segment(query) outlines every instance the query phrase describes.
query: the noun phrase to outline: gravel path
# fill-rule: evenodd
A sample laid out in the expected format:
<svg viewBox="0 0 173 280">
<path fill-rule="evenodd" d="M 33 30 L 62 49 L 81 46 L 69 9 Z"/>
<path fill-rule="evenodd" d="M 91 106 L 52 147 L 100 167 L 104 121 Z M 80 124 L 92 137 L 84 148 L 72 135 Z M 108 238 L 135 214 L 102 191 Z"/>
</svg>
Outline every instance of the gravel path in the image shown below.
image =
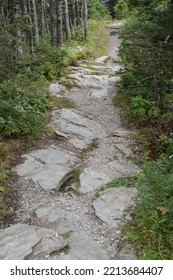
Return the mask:
<svg viewBox="0 0 173 280">
<path fill-rule="evenodd" d="M 131 143 L 130 132 L 123 129 L 118 110 L 112 104 L 112 98 L 115 94 L 119 71 L 123 69 L 117 54 L 119 43 L 118 34 L 109 38 L 110 43 L 108 57 L 101 57 L 93 61 L 82 61 L 79 67 L 70 67 L 67 81 L 74 84 L 69 91 L 63 85 L 64 80 L 50 85 L 51 94 L 57 96 L 63 96 L 73 101 L 76 105 L 75 110 L 66 109 L 62 110 L 53 109 L 51 126 L 57 134 L 59 140 L 58 144 L 48 146 L 23 156 L 25 162 L 14 167 L 12 181 L 16 182 L 13 188 L 18 190 L 20 204 L 16 210 L 14 225 L 4 230 L 0 230 L 0 244 L 1 248 L 0 259 L 99 259 L 115 259 L 123 257 L 118 255 L 118 249 L 121 242 L 121 227 L 130 217 L 131 210 L 134 206 L 135 188 L 127 189 L 123 186 L 113 189 L 99 192 L 100 188 L 115 178 L 135 176 L 140 170 L 132 163 L 133 154 L 129 147 Z M 122 256 L 128 259 L 135 258 L 134 252 L 128 251 Z M 114 24 L 111 30 L 118 30 L 119 24 Z M 20 254 L 14 253 L 17 246 Z M 29 231 L 30 238 L 26 236 Z"/>
</svg>

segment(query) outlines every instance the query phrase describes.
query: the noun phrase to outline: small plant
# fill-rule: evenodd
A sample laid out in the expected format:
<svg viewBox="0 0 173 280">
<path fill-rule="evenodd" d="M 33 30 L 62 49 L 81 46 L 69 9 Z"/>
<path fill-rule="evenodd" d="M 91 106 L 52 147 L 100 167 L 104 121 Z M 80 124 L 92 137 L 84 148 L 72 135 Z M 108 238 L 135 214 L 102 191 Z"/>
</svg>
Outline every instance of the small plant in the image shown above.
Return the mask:
<svg viewBox="0 0 173 280">
<path fill-rule="evenodd" d="M 51 96 L 50 99 L 52 103 L 52 106 L 58 108 L 58 109 L 69 108 L 67 109 L 75 108 L 75 103 L 72 101 L 62 96 L 62 97 Z"/>
<path fill-rule="evenodd" d="M 138 124 L 142 124 L 146 121 L 150 122 L 150 120 L 152 120 L 160 115 L 160 110 L 155 104 L 153 101 L 145 99 L 140 96 L 136 96 L 131 99 L 132 111 L 133 115 L 139 119 L 136 120 L 140 123 Z"/>
<path fill-rule="evenodd" d="M 137 206 L 133 214 L 132 219 L 124 228 L 124 233 L 130 242 L 134 242 L 138 247 L 140 259 L 173 259 L 173 239 L 172 235 L 173 225 L 172 221 L 173 209 L 173 158 L 165 156 L 154 162 L 150 162 L 146 161 L 142 168 L 143 170 L 138 177 L 138 201 Z"/>
<path fill-rule="evenodd" d="M 118 19 L 122 19 L 128 16 L 129 12 L 128 5 L 126 1 L 124 0 L 118 0 L 118 1 L 114 8 L 115 13 L 115 17 Z"/>
<path fill-rule="evenodd" d="M 130 187 L 128 188 L 133 187 L 137 187 L 138 179 L 138 177 L 134 176 L 136 177 L 121 178 L 115 179 L 103 186 L 97 191 L 95 195 L 95 199 L 99 198 L 100 197 L 100 193 L 108 189 L 112 188 L 116 188 L 121 186 Z"/>
<path fill-rule="evenodd" d="M 43 117 L 42 113 L 49 107 L 47 97 L 36 92 L 28 92 L 24 90 L 17 85 L 9 81 L 7 81 L 1 84 L 0 95 L 0 133 L 3 133 L 5 135 L 17 134 L 21 133 L 26 134 L 36 130 L 40 129 L 43 123 Z"/>
</svg>

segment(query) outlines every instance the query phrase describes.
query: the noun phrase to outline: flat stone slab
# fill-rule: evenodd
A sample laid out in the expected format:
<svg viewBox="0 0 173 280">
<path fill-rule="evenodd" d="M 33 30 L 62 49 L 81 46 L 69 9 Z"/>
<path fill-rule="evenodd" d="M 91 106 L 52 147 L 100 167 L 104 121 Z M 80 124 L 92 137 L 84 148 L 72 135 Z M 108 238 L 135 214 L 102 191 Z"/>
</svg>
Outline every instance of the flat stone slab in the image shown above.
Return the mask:
<svg viewBox="0 0 173 280">
<path fill-rule="evenodd" d="M 135 206 L 135 202 L 134 199 L 137 194 L 137 192 L 136 188 L 129 188 L 125 187 L 121 186 L 123 187 L 112 188 L 100 193 L 100 197 L 94 201 L 93 206 L 94 207 L 96 216 L 98 217 L 107 224 L 111 227 L 117 227 L 123 218 L 127 211 L 128 211 L 129 214 L 129 209 Z"/>
<path fill-rule="evenodd" d="M 17 224 L 12 227 L 0 230 L 0 260 L 22 260 L 27 259 L 40 258 L 44 259 L 46 255 L 56 250 L 59 250 L 65 247 L 67 243 L 63 238 L 59 236 L 57 232 L 51 229 L 37 227 L 24 224 Z M 32 256 L 35 250 L 35 257 Z"/>
<path fill-rule="evenodd" d="M 84 75 L 84 74 L 91 75 L 104 75 L 105 73 L 105 69 L 104 65 L 102 69 L 98 67 L 99 68 L 91 66 L 83 64 L 83 66 L 81 63 L 80 67 L 70 67 L 68 68 L 70 73 L 72 74 L 79 73 L 79 72 Z"/>
<path fill-rule="evenodd" d="M 94 98 L 98 98 L 105 97 L 108 95 L 108 91 L 105 87 L 105 89 L 92 90 L 91 93 L 91 95 L 90 96 Z"/>
<path fill-rule="evenodd" d="M 49 89 L 51 95 L 54 96 L 62 96 L 60 95 L 66 91 L 66 88 L 61 84 L 57 82 L 58 83 L 54 83 L 50 84 Z"/>
<path fill-rule="evenodd" d="M 74 220 L 75 222 L 76 214 L 77 216 L 75 209 L 73 212 L 72 210 L 68 211 L 60 207 L 57 207 L 53 209 L 51 209 L 48 207 L 41 207 L 35 210 L 36 217 L 42 222 L 42 224 L 48 223 L 52 225 L 53 224 L 59 234 L 64 234 L 69 232 L 75 229 Z"/>
<path fill-rule="evenodd" d="M 132 156 L 133 154 L 133 153 L 130 148 L 126 147 L 124 144 L 118 143 L 115 145 L 120 152 L 128 157 Z"/>
<path fill-rule="evenodd" d="M 100 170 L 101 171 L 94 169 L 90 168 L 86 168 L 82 174 L 81 172 L 79 179 L 80 177 L 80 184 L 79 191 L 82 193 L 86 193 L 94 191 L 100 188 L 111 180 L 111 179 L 109 175 L 105 173 Z"/>
<path fill-rule="evenodd" d="M 51 146 L 46 149 L 41 149 L 21 156 L 26 159 L 24 163 L 17 166 L 13 169 L 19 176 L 23 176 L 27 179 L 32 179 L 34 182 L 45 190 L 49 190 L 58 189 L 70 178 L 74 167 L 78 162 L 79 164 L 79 159 L 72 155 L 54 146 Z"/>
<path fill-rule="evenodd" d="M 89 75 L 80 73 L 76 73 L 74 74 L 70 74 L 68 77 L 68 78 L 73 80 L 74 84 L 78 87 L 83 88 L 81 89 L 97 88 L 95 89 L 102 88 L 107 88 L 109 87 L 109 83 L 110 79 L 108 75 Z"/>
<path fill-rule="evenodd" d="M 60 259 L 63 260 L 106 260 L 110 259 L 106 251 L 104 250 L 100 247 L 99 246 L 85 231 L 79 231 L 74 233 L 73 233 L 67 241 L 69 245 L 70 249 L 70 253 L 67 255 L 61 255 Z"/>
<path fill-rule="evenodd" d="M 62 135 L 70 140 L 69 141 L 69 142 L 79 149 L 85 149 L 95 141 L 95 140 L 104 138 L 106 135 L 105 131 L 102 129 L 101 125 L 89 119 L 84 116 L 79 114 L 76 110 L 64 109 L 60 110 L 54 110 L 52 113 L 52 125 L 51 125 L 57 135 Z"/>
<path fill-rule="evenodd" d="M 140 172 L 139 168 L 130 161 L 123 159 L 118 159 L 113 161 L 99 167 L 95 168 L 86 168 L 80 175 L 80 184 L 79 191 L 82 193 L 86 193 L 95 191 L 114 179 L 125 177 L 135 176 Z"/>
<path fill-rule="evenodd" d="M 121 22 L 117 22 L 113 23 L 108 27 L 111 29 L 119 30 L 123 25 L 125 23 L 123 21 Z"/>
<path fill-rule="evenodd" d="M 98 57 L 95 61 L 95 63 L 101 63 L 102 64 L 106 62 L 109 58 L 108 56 L 101 56 L 103 57 Z"/>
</svg>

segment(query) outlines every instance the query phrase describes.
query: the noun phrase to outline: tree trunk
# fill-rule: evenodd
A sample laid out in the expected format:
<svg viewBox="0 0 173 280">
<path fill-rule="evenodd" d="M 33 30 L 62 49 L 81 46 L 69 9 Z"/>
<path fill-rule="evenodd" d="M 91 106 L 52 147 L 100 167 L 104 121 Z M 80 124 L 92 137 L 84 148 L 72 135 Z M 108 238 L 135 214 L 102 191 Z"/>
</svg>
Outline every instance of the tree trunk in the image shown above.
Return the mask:
<svg viewBox="0 0 173 280">
<path fill-rule="evenodd" d="M 45 33 L 45 0 L 41 0 L 41 35 L 43 36 Z"/>
<path fill-rule="evenodd" d="M 68 1 L 66 0 L 64 0 L 64 17 L 65 31 L 67 38 L 70 39 L 71 37 L 71 33 L 69 19 L 68 3 Z"/>
<path fill-rule="evenodd" d="M 56 2 L 56 6 L 57 20 L 57 45 L 60 49 L 62 46 L 62 39 L 63 35 L 62 28 L 62 9 L 61 4 L 62 6 L 62 2 L 63 1 L 59 0 Z"/>
<path fill-rule="evenodd" d="M 74 29 L 76 26 L 76 0 L 72 0 L 72 25 Z"/>
<path fill-rule="evenodd" d="M 34 39 L 32 25 L 31 13 L 31 9 L 30 0 L 27 0 L 27 6 L 28 22 L 29 26 L 28 35 L 29 45 L 30 53 L 32 54 L 34 51 Z"/>
<path fill-rule="evenodd" d="M 88 11 L 87 4 L 87 0 L 83 0 L 83 11 L 84 25 L 84 37 L 85 41 L 88 41 Z"/>
<path fill-rule="evenodd" d="M 81 21 L 80 10 L 79 0 L 76 0 L 76 22 L 77 26 L 80 26 L 81 25 Z"/>
<path fill-rule="evenodd" d="M 11 6 L 11 10 L 10 8 L 11 16 L 11 23 L 14 27 L 13 31 L 12 32 L 13 36 L 12 45 L 13 50 L 15 54 L 14 53 L 13 57 L 16 61 L 19 60 L 20 56 L 24 55 L 23 54 L 23 52 L 21 44 L 21 28 L 18 22 L 18 18 L 20 17 L 20 7 L 18 3 L 18 1 L 14 0 L 10 2 Z"/>
<path fill-rule="evenodd" d="M 36 45 L 38 43 L 39 39 L 38 23 L 37 16 L 36 5 L 35 0 L 30 0 L 30 8 L 32 24 L 33 36 L 34 45 Z"/>
<path fill-rule="evenodd" d="M 56 5 L 55 0 L 50 0 L 50 24 L 51 40 L 52 46 L 56 46 L 57 44 L 57 37 L 56 39 L 57 34 L 56 30 L 57 24 L 56 9 Z"/>
</svg>

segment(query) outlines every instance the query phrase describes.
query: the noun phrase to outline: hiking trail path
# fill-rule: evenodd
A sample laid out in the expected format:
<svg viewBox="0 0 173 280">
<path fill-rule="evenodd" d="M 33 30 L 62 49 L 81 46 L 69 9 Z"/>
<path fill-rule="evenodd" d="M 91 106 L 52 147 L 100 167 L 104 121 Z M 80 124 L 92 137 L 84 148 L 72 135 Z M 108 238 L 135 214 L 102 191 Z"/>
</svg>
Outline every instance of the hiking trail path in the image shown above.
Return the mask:
<svg viewBox="0 0 173 280">
<path fill-rule="evenodd" d="M 54 108 L 52 112 L 50 126 L 57 135 L 57 140 L 53 143 L 22 155 L 21 163 L 15 166 L 12 171 L 15 178 L 14 188 L 17 192 L 20 199 L 19 205 L 15 210 L 15 217 L 14 224 L 7 228 L 0 230 L 0 259 L 15 260 L 27 259 L 34 260 L 40 259 L 45 260 L 88 260 L 135 259 L 136 255 L 134 250 L 128 246 L 119 252 L 119 248 L 122 240 L 121 227 L 130 218 L 130 214 L 135 205 L 136 189 L 123 186 L 104 189 L 103 186 L 117 178 L 125 178 L 137 175 L 140 169 L 132 162 L 134 155 L 130 148 L 131 139 L 129 130 L 123 128 L 118 111 L 112 104 L 112 97 L 115 95 L 119 72 L 124 70 L 118 55 L 119 40 L 117 31 L 121 28 L 119 23 L 115 23 L 110 26 L 110 31 L 115 31 L 115 35 L 109 37 L 109 56 L 99 57 L 94 61 L 81 61 L 77 67 L 69 67 L 67 77 L 63 79 L 54 81 L 49 88 L 51 95 L 65 97 L 75 102 L 75 109 L 60 109 Z"/>
</svg>

